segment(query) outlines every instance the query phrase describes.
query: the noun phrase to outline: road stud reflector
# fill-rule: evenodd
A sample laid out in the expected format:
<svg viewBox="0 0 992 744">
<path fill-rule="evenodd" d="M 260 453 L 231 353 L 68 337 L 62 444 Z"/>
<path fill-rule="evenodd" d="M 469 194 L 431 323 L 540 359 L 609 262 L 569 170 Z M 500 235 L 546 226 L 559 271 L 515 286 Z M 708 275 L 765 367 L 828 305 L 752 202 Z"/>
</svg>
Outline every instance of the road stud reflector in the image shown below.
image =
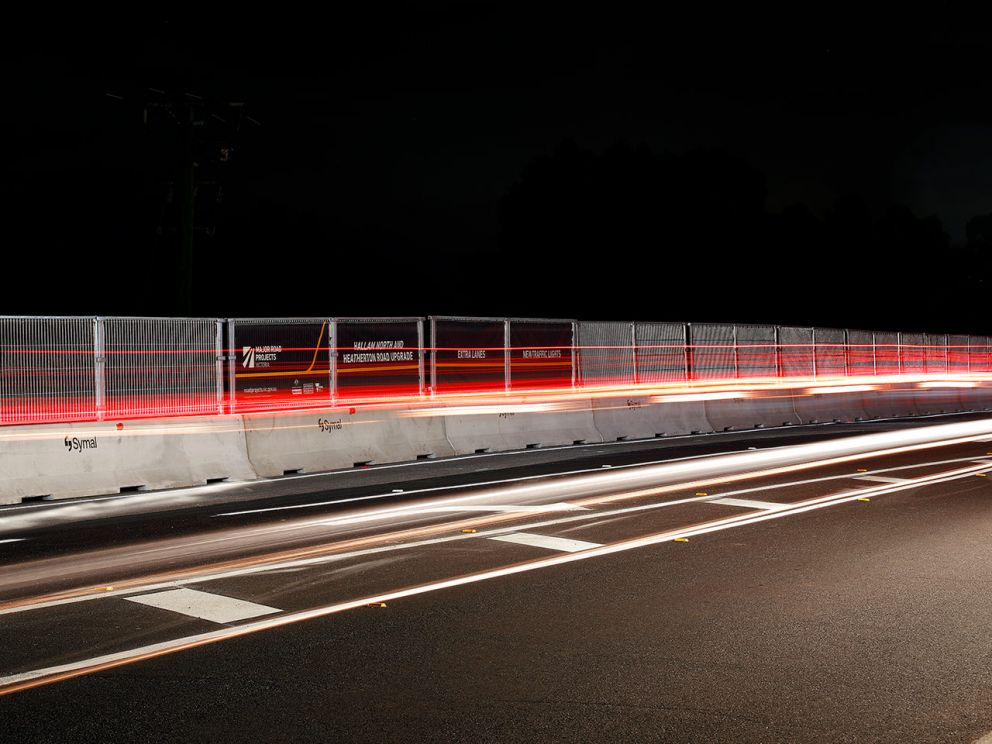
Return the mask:
<svg viewBox="0 0 992 744">
<path fill-rule="evenodd" d="M 371 603 L 368 605 L 369 607 L 386 608 L 387 606 L 385 602 L 374 602 L 376 603 Z"/>
<path fill-rule="evenodd" d="M 866 497 L 859 497 L 857 500 L 861 502 L 870 502 L 870 498 Z"/>
<path fill-rule="evenodd" d="M 113 591 L 115 587 L 111 586 L 106 586 L 102 588 L 105 590 L 103 591 Z"/>
<path fill-rule="evenodd" d="M 858 467 L 857 472 L 868 472 L 868 470 L 864 468 L 859 468 Z"/>
<path fill-rule="evenodd" d="M 987 477 L 987 474 L 985 473 L 976 473 L 976 476 L 979 477 Z"/>
<path fill-rule="evenodd" d="M 469 534 L 478 532 L 474 529 L 462 529 L 461 532 Z"/>
<path fill-rule="evenodd" d="M 694 494 L 698 497 L 704 497 L 708 495 L 708 493 L 706 492 L 701 492 L 701 491 Z"/>
<path fill-rule="evenodd" d="M 674 542 L 686 543 L 689 541 L 688 538 L 682 537 L 678 537 L 673 539 Z"/>
</svg>

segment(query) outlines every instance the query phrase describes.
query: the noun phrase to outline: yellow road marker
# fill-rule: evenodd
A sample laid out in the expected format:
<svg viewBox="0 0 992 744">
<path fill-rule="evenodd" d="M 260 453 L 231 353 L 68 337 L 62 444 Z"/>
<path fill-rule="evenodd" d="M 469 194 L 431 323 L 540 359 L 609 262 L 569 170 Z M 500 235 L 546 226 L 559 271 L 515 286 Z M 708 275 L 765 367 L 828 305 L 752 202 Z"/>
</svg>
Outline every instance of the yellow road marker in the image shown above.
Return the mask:
<svg viewBox="0 0 992 744">
<path fill-rule="evenodd" d="M 687 543 L 689 541 L 688 538 L 680 537 L 673 539 L 674 543 L 675 542 Z"/>
<path fill-rule="evenodd" d="M 976 473 L 976 476 L 979 477 L 987 477 L 987 474 L 985 473 Z"/>
<path fill-rule="evenodd" d="M 462 529 L 461 532 L 469 534 L 478 532 L 474 529 Z"/>
<path fill-rule="evenodd" d="M 857 500 L 861 502 L 870 502 L 870 498 L 866 497 L 861 497 L 857 499 Z"/>
<path fill-rule="evenodd" d="M 696 495 L 698 497 L 704 497 L 708 495 L 708 493 L 706 492 L 696 492 L 695 496 Z"/>
<path fill-rule="evenodd" d="M 868 472 L 868 470 L 864 468 L 859 468 L 858 467 L 857 472 Z"/>
<path fill-rule="evenodd" d="M 376 603 L 372 603 L 367 606 L 372 607 L 381 608 L 385 608 L 387 607 L 386 603 L 382 602 L 378 602 Z"/>
</svg>

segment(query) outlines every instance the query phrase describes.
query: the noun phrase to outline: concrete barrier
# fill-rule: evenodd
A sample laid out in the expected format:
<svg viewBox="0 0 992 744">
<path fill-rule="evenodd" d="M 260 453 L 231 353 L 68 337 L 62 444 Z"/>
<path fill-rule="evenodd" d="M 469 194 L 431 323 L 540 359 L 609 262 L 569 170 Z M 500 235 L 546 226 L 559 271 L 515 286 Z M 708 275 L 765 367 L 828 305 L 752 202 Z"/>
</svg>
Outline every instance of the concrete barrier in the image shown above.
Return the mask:
<svg viewBox="0 0 992 744">
<path fill-rule="evenodd" d="M 730 431 L 798 424 L 802 422 L 795 411 L 791 399 L 783 395 L 775 396 L 744 398 L 733 398 L 721 400 L 710 400 L 705 403 L 706 417 L 713 431 Z"/>
<path fill-rule="evenodd" d="M 536 403 L 523 398 L 510 398 L 493 405 L 475 406 L 444 405 L 435 413 L 444 423 L 444 429 L 455 454 L 469 454 L 481 451 L 496 451 L 599 442 L 604 440 L 594 423 L 591 401 L 570 399 L 548 403 Z"/>
<path fill-rule="evenodd" d="M 396 462 L 447 456 L 456 454 L 445 436 L 443 418 L 421 414 L 424 409 L 414 406 L 388 408 L 365 408 L 347 407 L 278 414 L 244 414 L 244 427 L 248 458 L 259 477 L 281 476 L 288 473 L 328 471 L 363 464 Z"/>
<path fill-rule="evenodd" d="M 229 479 L 248 480 L 257 477 L 248 460 L 242 419 L 238 416 L 212 416 L 116 422 L 57 424 L 3 427 L 0 431 L 0 503 L 17 503 L 35 498 L 61 498 L 118 493 L 122 491 L 157 489 L 203 484 L 209 481 Z"/>
</svg>

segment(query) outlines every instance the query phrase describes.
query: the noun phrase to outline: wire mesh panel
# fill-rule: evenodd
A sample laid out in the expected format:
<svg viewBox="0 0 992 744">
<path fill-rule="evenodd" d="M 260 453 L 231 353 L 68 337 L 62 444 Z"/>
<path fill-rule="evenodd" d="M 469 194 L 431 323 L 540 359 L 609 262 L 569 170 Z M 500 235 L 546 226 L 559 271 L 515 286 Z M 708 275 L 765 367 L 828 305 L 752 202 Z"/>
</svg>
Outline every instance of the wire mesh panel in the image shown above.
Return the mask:
<svg viewBox="0 0 992 744">
<path fill-rule="evenodd" d="M 814 360 L 813 329 L 805 327 L 778 327 L 779 349 L 779 362 L 782 375 L 788 377 L 812 377 L 814 373 Z"/>
<path fill-rule="evenodd" d="M 970 342 L 969 336 L 965 335 L 948 335 L 947 357 L 948 361 L 948 372 L 954 374 L 966 374 L 969 372 L 970 360 L 969 348 Z"/>
<path fill-rule="evenodd" d="M 928 374 L 943 374 L 947 372 L 947 336 L 943 334 L 925 334 L 925 372 Z"/>
<path fill-rule="evenodd" d="M 337 394 L 342 397 L 414 396 L 422 393 L 424 380 L 423 327 L 421 318 L 402 317 L 398 318 L 338 318 L 334 320 L 335 356 L 335 382 Z"/>
<path fill-rule="evenodd" d="M 636 344 L 635 362 L 638 382 L 652 384 L 684 381 L 688 380 L 687 367 L 686 326 L 681 323 L 644 323 L 635 323 L 634 332 Z"/>
<path fill-rule="evenodd" d="M 623 385 L 635 383 L 635 373 L 633 325 L 629 323 L 617 322 L 578 322 L 577 327 L 577 360 L 580 385 Z"/>
<path fill-rule="evenodd" d="M 983 373 L 988 371 L 988 358 L 986 342 L 986 337 L 973 335 L 969 337 L 969 348 L 968 352 L 969 360 L 969 369 L 970 373 Z"/>
<path fill-rule="evenodd" d="M 505 391 L 506 386 L 506 320 L 501 318 L 469 318 L 436 316 L 430 318 L 431 338 L 431 378 L 434 391 L 442 393 L 467 393 Z"/>
<path fill-rule="evenodd" d="M 875 353 L 877 374 L 881 375 L 896 374 L 900 373 L 899 340 L 899 334 L 894 332 L 875 332 Z"/>
<path fill-rule="evenodd" d="M 330 357 L 332 323 L 326 318 L 269 318 L 265 319 L 231 319 L 227 321 L 228 399 L 233 407 L 265 409 L 327 404 L 332 395 Z"/>
<path fill-rule="evenodd" d="M 775 327 L 766 325 L 736 325 L 737 376 L 741 378 L 765 378 L 778 376 L 777 343 Z"/>
<path fill-rule="evenodd" d="M 701 323 L 689 325 L 691 372 L 692 379 L 732 379 L 737 377 L 737 360 L 733 325 Z"/>
<path fill-rule="evenodd" d="M 510 387 L 515 390 L 571 387 L 573 380 L 574 322 L 573 320 L 510 319 Z"/>
<path fill-rule="evenodd" d="M 925 338 L 922 333 L 899 333 L 899 350 L 900 366 L 902 374 L 924 374 L 926 365 L 926 357 Z"/>
<path fill-rule="evenodd" d="M 8 424 L 94 420 L 97 414 L 97 399 L 95 365 L 95 327 L 93 318 L 52 317 L 46 318 L 0 317 L 0 424 Z"/>
<path fill-rule="evenodd" d="M 814 328 L 814 351 L 815 371 L 816 377 L 835 376 L 843 376 L 848 374 L 848 355 L 847 332 L 841 329 Z M 873 370 L 866 373 L 873 374 Z"/>
<path fill-rule="evenodd" d="M 111 418 L 217 413 L 219 404 L 218 390 L 222 388 L 218 358 L 221 352 L 220 325 L 216 319 L 107 318 L 102 320 L 104 357 L 105 417 Z"/>
<path fill-rule="evenodd" d="M 847 330 L 848 348 L 848 373 L 854 376 L 871 375 L 877 374 L 874 339 L 874 333 L 870 331 L 856 330 Z M 821 332 L 817 328 L 818 336 Z M 818 367 L 818 375 L 820 374 Z"/>
</svg>

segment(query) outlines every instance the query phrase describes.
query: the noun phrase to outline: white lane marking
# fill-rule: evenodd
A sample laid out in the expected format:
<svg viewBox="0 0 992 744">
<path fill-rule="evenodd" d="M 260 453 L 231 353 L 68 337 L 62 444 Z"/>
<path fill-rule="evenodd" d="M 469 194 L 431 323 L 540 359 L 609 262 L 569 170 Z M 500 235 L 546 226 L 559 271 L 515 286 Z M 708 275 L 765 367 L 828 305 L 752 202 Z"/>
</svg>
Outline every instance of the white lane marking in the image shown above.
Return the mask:
<svg viewBox="0 0 992 744">
<path fill-rule="evenodd" d="M 890 483 L 903 483 L 908 479 L 873 475 L 865 475 L 863 476 L 853 476 L 853 479 L 857 480 Z"/>
<path fill-rule="evenodd" d="M 520 531 L 521 527 L 534 529 L 614 516 L 622 516 L 685 504 L 711 501 L 713 496 L 687 498 L 602 511 L 590 511 L 589 513 L 488 530 L 478 533 L 446 536 L 344 552 L 245 567 L 214 573 L 208 573 L 165 582 L 20 605 L 0 609 L 0 615 L 11 614 L 109 597 L 122 596 L 180 586 L 187 583 L 201 583 L 301 567 L 310 567 L 385 552 L 422 547 L 468 539 L 488 538 L 500 534 Z M 886 495 L 915 487 L 952 481 L 988 470 L 987 466 L 940 473 L 906 481 L 905 485 L 887 484 L 855 490 L 846 490 L 807 502 L 787 504 L 788 510 L 804 504 L 845 497 L 844 501 L 860 497 Z M 745 518 L 752 515 L 740 515 Z"/>
<path fill-rule="evenodd" d="M 747 508 L 761 510 L 776 510 L 789 508 L 790 504 L 730 498 L 720 498 L 706 502 L 712 504 L 717 504 Z"/>
<path fill-rule="evenodd" d="M 369 513 L 353 516 L 314 522 L 326 526 L 336 526 L 349 525 L 378 520 L 410 517 L 414 517 L 424 514 L 471 512 L 514 513 L 536 513 L 570 511 L 588 511 L 589 508 L 562 502 L 558 503 L 527 505 L 456 504 L 437 506 L 413 506 L 400 509 Z"/>
<path fill-rule="evenodd" d="M 530 533 L 517 532 L 489 538 L 489 539 L 535 547 L 544 548 L 549 550 L 567 552 L 576 552 L 603 546 L 600 544 L 578 540 L 546 536 Z"/>
<path fill-rule="evenodd" d="M 172 590 L 137 596 L 126 597 L 125 600 L 217 623 L 228 623 L 282 611 L 279 609 L 229 597 L 185 588 Z"/>
<path fill-rule="evenodd" d="M 0 544 L 5 543 L 11 543 L 16 542 L 23 541 L 27 538 L 12 538 L 8 539 L 0 539 Z"/>
<path fill-rule="evenodd" d="M 659 533 L 573 553 L 558 553 L 551 557 L 390 592 L 257 621 L 243 625 L 186 637 L 81 661 L 0 677 L 0 689 L 51 677 L 71 678 L 99 668 L 107 669 L 174 651 L 191 648 L 330 615 L 380 602 L 387 602 L 450 588 L 514 575 L 672 541 L 677 538 L 688 538 L 838 505 L 860 498 L 865 492 L 893 493 L 920 485 L 922 480 L 931 484 L 966 478 L 981 469 L 967 467 L 943 478 L 925 477 L 908 485 L 882 485 L 844 495 L 823 497 L 792 505 L 789 509 L 730 517 L 699 527 Z"/>
</svg>

